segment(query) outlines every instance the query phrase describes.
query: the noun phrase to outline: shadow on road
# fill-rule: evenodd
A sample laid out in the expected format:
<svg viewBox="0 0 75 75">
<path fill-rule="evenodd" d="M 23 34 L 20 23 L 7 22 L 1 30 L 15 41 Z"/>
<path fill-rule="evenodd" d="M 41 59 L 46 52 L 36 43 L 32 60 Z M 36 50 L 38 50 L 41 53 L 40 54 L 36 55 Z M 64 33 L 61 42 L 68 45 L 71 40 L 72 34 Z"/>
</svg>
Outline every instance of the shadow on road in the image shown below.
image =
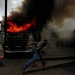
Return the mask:
<svg viewBox="0 0 75 75">
<path fill-rule="evenodd" d="M 21 58 L 32 58 L 33 54 L 32 56 L 32 53 L 7 53 L 5 57 L 4 58 L 14 59 Z"/>
</svg>

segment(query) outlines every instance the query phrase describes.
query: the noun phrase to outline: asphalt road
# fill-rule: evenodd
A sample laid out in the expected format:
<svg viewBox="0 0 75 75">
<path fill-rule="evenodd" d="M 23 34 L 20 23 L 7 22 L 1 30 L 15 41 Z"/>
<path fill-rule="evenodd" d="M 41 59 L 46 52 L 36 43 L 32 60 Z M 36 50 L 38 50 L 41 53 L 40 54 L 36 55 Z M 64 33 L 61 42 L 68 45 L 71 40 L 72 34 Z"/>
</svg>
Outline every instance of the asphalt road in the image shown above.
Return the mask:
<svg viewBox="0 0 75 75">
<path fill-rule="evenodd" d="M 0 67 L 0 75 L 22 75 L 22 68 L 24 65 L 29 59 L 25 59 L 21 58 L 22 59 L 16 58 L 18 59 L 0 59 L 0 62 L 4 65 Z"/>
<path fill-rule="evenodd" d="M 15 54 L 8 54 L 8 57 L 7 58 L 0 59 L 0 75 L 22 75 L 22 68 L 27 61 L 31 59 L 29 57 L 25 57 L 26 56 L 26 54 L 24 55 L 24 54 L 18 54 L 18 53 L 15 53 Z M 4 54 L 3 54 L 3 49 L 0 47 L 0 56 L 3 56 Z M 0 45 L 1 46 L 1 45 Z"/>
</svg>

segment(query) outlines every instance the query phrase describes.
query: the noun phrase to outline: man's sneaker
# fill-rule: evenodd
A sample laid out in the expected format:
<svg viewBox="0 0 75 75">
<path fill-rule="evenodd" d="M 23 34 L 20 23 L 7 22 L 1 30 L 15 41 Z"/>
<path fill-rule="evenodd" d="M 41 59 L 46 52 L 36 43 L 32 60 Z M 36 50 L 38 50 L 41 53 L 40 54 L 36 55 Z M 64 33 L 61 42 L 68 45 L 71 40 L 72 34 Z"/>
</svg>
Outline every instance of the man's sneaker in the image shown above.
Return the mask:
<svg viewBox="0 0 75 75">
<path fill-rule="evenodd" d="M 44 62 L 43 67 L 46 65 L 46 62 Z"/>
<path fill-rule="evenodd" d="M 23 66 L 22 69 L 23 75 L 27 74 L 26 73 L 25 69 L 24 68 Z"/>
</svg>

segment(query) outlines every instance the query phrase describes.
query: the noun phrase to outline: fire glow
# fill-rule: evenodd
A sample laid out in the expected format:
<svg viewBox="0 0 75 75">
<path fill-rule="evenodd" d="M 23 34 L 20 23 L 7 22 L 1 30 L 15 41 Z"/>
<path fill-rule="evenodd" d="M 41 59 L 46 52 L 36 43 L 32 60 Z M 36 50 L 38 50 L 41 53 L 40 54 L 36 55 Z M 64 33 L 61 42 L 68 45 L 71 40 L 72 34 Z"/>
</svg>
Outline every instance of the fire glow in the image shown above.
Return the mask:
<svg viewBox="0 0 75 75">
<path fill-rule="evenodd" d="M 17 32 L 24 31 L 28 31 L 31 27 L 36 28 L 36 19 L 34 18 L 30 23 L 26 23 L 20 26 L 16 25 L 18 24 L 13 22 L 8 21 L 7 24 L 8 26 L 6 31 L 9 32 Z"/>
</svg>

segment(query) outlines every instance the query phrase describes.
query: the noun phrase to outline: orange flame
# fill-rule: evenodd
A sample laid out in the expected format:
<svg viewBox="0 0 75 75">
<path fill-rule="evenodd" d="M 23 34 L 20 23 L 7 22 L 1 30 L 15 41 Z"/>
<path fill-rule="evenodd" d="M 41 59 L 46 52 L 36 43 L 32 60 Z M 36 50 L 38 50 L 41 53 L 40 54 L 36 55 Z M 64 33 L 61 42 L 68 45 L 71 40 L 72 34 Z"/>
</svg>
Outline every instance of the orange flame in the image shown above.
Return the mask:
<svg viewBox="0 0 75 75">
<path fill-rule="evenodd" d="M 7 24 L 8 26 L 6 31 L 9 32 L 17 32 L 24 31 L 28 31 L 31 27 L 36 28 L 36 19 L 35 18 L 30 22 L 32 23 L 27 23 L 20 26 L 20 27 L 15 23 L 8 21 Z"/>
</svg>

